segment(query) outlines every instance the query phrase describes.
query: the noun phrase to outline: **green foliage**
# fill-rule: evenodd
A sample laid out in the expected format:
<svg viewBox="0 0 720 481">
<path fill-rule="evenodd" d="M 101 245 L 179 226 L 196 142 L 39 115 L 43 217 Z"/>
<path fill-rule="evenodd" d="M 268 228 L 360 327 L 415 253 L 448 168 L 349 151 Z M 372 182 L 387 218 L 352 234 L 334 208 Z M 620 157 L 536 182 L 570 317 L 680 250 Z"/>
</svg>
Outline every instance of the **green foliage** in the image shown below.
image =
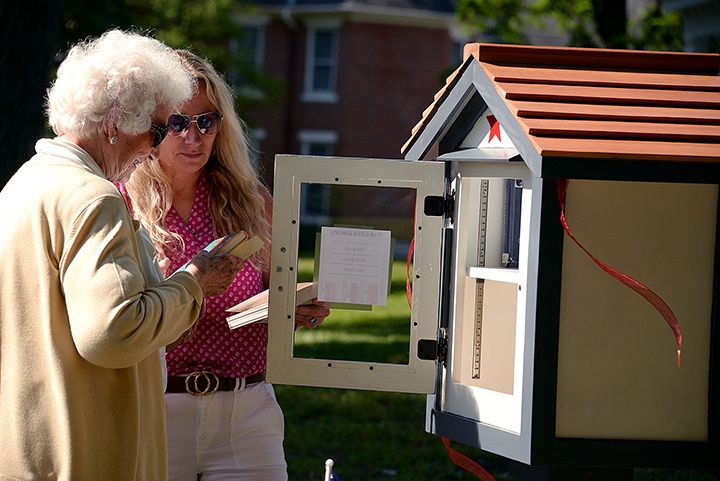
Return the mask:
<svg viewBox="0 0 720 481">
<path fill-rule="evenodd" d="M 683 26 L 681 15 L 676 12 L 663 12 L 658 2 L 644 12 L 640 19 L 625 22 L 623 9 L 623 18 L 616 18 L 611 7 L 617 7 L 613 0 L 537 0 L 526 2 L 519 0 L 459 0 L 456 11 L 458 17 L 468 30 L 505 43 L 528 43 L 527 34 L 530 27 L 537 26 L 541 29 L 553 24 L 561 34 L 568 34 L 568 46 L 624 48 L 664 50 L 682 50 Z"/>
<path fill-rule="evenodd" d="M 131 28 L 147 31 L 174 48 L 191 48 L 222 65 L 227 65 L 229 61 L 227 44 L 230 38 L 242 36 L 242 29 L 233 19 L 241 5 L 235 0 L 194 0 L 190 2 L 183 0 L 118 0 L 111 2 L 97 2 L 90 0 L 64 0 L 63 16 L 65 29 L 62 35 L 65 45 L 90 36 L 97 36 L 111 28 L 116 27 L 124 29 Z"/>
<path fill-rule="evenodd" d="M 568 45 L 582 47 L 592 47 L 599 44 L 600 40 L 594 26 L 594 10 L 591 0 L 538 0 L 530 5 L 529 11 L 536 23 L 543 27 L 547 25 L 548 18 L 556 25 L 559 31 L 568 33 L 569 37 Z"/>
<path fill-rule="evenodd" d="M 478 32 L 497 37 L 506 43 L 514 43 L 518 44 L 527 43 L 522 27 L 529 14 L 528 8 L 525 1 L 521 0 L 457 0 L 456 13 L 466 26 Z"/>
<path fill-rule="evenodd" d="M 229 66 L 233 63 L 228 47 L 228 39 L 242 37 L 243 33 L 239 25 L 232 21 L 234 12 L 239 8 L 235 0 L 196 0 L 189 2 L 182 0 L 126 0 L 136 22 L 143 28 L 152 29 L 157 38 L 175 48 L 187 48 L 200 53 L 222 66 Z"/>
<path fill-rule="evenodd" d="M 65 0 L 63 16 L 64 27 L 60 44 L 63 49 L 79 40 L 92 36 L 98 36 L 110 28 L 134 29 L 149 33 L 174 48 L 186 48 L 208 58 L 213 64 L 232 84 L 235 79 L 242 79 L 236 87 L 237 104 L 247 109 L 268 104 L 280 95 L 284 85 L 280 80 L 268 78 L 256 70 L 255 65 L 247 61 L 248 55 L 242 49 L 245 32 L 236 19 L 240 13 L 251 11 L 252 7 L 237 0 L 118 0 L 111 2 L 97 2 L 89 0 Z M 229 48 L 232 41 L 237 48 Z"/>
<path fill-rule="evenodd" d="M 657 5 L 646 10 L 643 14 L 636 27 L 640 32 L 638 37 L 631 39 L 632 48 L 645 48 L 653 50 L 678 51 L 683 51 L 683 40 L 684 20 L 682 16 L 679 12 L 672 12 L 664 13 Z"/>
<path fill-rule="evenodd" d="M 98 2 L 94 0 L 64 0 L 62 5 L 63 25 L 60 34 L 60 40 L 59 45 L 61 50 L 65 50 L 71 45 L 86 38 L 98 36 L 108 29 L 115 27 L 125 29 L 130 27 L 133 23 L 132 15 L 125 1 L 121 0 L 109 2 Z"/>
<path fill-rule="evenodd" d="M 409 325 L 410 312 L 405 292 L 405 261 L 395 261 L 393 266 L 391 291 L 385 307 L 380 309 L 376 308 L 372 311 L 347 309 L 333 309 L 321 329 L 301 329 L 296 332 L 294 355 L 298 357 L 361 361 L 404 364 L 408 363 Z M 299 262 L 300 274 L 304 280 L 312 280 L 312 260 L 304 259 Z M 307 269 L 304 274 L 302 269 Z"/>
</svg>

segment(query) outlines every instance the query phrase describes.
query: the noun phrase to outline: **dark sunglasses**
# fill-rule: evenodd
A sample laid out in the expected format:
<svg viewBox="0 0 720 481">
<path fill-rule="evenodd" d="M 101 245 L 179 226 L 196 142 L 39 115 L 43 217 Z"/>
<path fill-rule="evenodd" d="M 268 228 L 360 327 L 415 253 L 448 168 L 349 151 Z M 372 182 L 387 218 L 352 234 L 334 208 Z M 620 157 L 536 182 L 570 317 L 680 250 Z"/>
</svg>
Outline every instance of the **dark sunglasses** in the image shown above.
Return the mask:
<svg viewBox="0 0 720 481">
<path fill-rule="evenodd" d="M 199 114 L 191 117 L 184 114 L 171 114 L 168 118 L 169 133 L 172 135 L 181 135 L 188 131 L 192 123 L 195 123 L 197 128 L 202 135 L 212 135 L 217 133 L 221 126 L 223 118 L 219 112 L 209 112 L 207 113 Z"/>
<path fill-rule="evenodd" d="M 161 127 L 151 122 L 151 130 L 153 134 L 153 148 L 156 148 L 163 140 L 166 136 L 170 127 L 169 126 Z"/>
</svg>

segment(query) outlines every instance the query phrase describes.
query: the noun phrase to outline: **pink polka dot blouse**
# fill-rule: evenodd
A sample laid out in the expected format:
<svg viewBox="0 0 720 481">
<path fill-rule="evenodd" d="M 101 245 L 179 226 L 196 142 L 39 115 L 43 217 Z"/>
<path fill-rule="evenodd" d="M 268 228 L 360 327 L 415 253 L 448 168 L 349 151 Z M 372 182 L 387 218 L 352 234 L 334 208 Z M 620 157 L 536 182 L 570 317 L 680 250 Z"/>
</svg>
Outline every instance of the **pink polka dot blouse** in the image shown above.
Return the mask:
<svg viewBox="0 0 720 481">
<path fill-rule="evenodd" d="M 246 261 L 246 265 L 223 295 L 206 298 L 206 311 L 203 317 L 199 320 L 196 332 L 192 339 L 169 351 L 166 355 L 168 374 L 175 375 L 202 370 L 209 370 L 220 376 L 239 378 L 249 376 L 265 370 L 266 356 L 267 324 L 256 323 L 233 330 L 229 329 L 226 319 L 229 315 L 225 310 L 256 294 L 264 289 L 261 272 Z M 185 243 L 185 252 L 181 253 L 168 249 L 167 253 L 171 263 L 168 272 L 173 272 L 189 260 L 215 238 L 212 231 L 211 215 L 208 205 L 208 184 L 204 176 L 200 179 L 189 220 L 186 225 L 173 207 L 167 217 L 168 229 L 181 235 Z"/>
</svg>

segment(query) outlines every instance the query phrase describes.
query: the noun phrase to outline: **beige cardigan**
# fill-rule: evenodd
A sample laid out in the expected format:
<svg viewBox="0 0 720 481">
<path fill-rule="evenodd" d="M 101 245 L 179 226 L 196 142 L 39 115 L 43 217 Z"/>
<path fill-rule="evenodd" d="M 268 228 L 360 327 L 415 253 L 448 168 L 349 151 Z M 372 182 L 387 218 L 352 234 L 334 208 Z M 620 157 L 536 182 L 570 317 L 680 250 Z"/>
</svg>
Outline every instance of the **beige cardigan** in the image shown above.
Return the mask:
<svg viewBox="0 0 720 481">
<path fill-rule="evenodd" d="M 61 480 L 167 480 L 167 467 L 163 387 L 159 350 L 179 337 L 196 319 L 201 310 L 202 292 L 193 275 L 183 271 L 154 286 L 142 261 L 143 247 L 138 245 L 134 225 L 122 196 L 86 152 L 73 144 L 56 139 L 38 141 L 37 155 L 23 165 L 0 193 L 0 209 L 3 225 L 0 229 L 0 467 L 0 480 L 56 479 Z"/>
</svg>

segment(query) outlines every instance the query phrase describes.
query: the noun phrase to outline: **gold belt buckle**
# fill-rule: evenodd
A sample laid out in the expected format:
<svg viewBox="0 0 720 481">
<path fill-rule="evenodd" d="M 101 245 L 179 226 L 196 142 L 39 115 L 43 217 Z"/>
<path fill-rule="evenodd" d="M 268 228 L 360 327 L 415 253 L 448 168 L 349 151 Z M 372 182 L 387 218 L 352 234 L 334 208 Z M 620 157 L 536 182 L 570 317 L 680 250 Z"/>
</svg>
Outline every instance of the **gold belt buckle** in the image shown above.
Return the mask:
<svg viewBox="0 0 720 481">
<path fill-rule="evenodd" d="M 217 375 L 210 371 L 201 371 L 197 372 L 194 372 L 186 377 L 185 382 L 186 391 L 193 396 L 202 396 L 215 393 L 219 387 L 219 379 Z M 200 391 L 198 384 L 198 380 L 201 376 L 208 383 L 204 390 Z M 212 379 L 214 379 L 214 388 L 213 385 Z"/>
</svg>

